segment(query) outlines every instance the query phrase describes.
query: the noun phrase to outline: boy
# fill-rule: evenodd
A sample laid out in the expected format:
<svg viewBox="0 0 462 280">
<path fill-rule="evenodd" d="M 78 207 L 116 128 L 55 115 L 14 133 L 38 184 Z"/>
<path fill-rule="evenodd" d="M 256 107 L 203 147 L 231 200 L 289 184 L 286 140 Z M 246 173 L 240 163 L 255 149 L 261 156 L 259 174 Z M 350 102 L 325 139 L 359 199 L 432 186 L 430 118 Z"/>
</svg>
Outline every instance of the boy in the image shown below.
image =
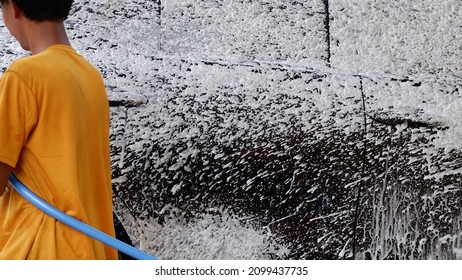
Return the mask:
<svg viewBox="0 0 462 280">
<path fill-rule="evenodd" d="M 68 16 L 73 0 L 0 0 L 5 25 L 24 50 L 31 51 L 31 56 L 14 61 L 0 79 L 0 259 L 117 259 L 117 251 L 49 217 L 22 198 L 6 181 L 12 171 L 26 186 L 43 199 L 62 211 L 114 237 L 114 227 L 112 213 L 112 196 L 109 148 L 109 108 L 105 87 L 99 72 L 71 47 L 63 23 Z"/>
</svg>

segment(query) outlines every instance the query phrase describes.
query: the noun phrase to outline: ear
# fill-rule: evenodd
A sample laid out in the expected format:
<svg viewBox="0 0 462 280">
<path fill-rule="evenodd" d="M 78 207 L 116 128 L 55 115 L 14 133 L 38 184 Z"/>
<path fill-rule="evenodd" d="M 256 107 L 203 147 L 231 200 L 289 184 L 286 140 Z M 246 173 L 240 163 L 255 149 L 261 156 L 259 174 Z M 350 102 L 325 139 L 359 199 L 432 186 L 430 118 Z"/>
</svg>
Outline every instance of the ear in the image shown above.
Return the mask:
<svg viewBox="0 0 462 280">
<path fill-rule="evenodd" d="M 24 14 L 22 10 L 18 7 L 14 1 L 10 0 L 9 3 L 10 9 L 12 9 L 12 13 L 14 18 L 17 19 L 24 16 Z"/>
</svg>

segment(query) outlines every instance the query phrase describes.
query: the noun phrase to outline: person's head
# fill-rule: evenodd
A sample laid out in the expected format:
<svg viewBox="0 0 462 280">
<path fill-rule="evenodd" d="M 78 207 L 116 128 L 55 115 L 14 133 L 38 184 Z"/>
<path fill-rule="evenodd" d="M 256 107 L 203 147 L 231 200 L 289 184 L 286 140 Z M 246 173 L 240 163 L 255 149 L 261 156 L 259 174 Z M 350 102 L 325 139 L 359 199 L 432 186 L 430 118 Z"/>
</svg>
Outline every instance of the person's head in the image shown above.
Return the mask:
<svg viewBox="0 0 462 280">
<path fill-rule="evenodd" d="M 69 15 L 73 1 L 74 0 L 0 0 L 0 4 L 3 9 L 7 9 L 9 5 L 13 4 L 22 11 L 22 12 L 27 19 L 38 22 L 45 21 L 64 21 Z"/>
</svg>

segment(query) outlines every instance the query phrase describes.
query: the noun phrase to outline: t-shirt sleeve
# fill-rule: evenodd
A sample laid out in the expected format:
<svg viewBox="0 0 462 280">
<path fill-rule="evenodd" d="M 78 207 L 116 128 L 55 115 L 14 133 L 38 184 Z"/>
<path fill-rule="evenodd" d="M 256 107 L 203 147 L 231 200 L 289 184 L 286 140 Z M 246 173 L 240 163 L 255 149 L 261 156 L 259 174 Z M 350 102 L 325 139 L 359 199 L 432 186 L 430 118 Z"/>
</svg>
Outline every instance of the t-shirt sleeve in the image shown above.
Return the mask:
<svg viewBox="0 0 462 280">
<path fill-rule="evenodd" d="M 17 164 L 21 151 L 26 143 L 29 136 L 36 124 L 37 116 L 37 105 L 35 97 L 31 90 L 29 85 L 16 72 L 6 71 L 0 79 L 0 161 L 13 167 Z"/>
</svg>

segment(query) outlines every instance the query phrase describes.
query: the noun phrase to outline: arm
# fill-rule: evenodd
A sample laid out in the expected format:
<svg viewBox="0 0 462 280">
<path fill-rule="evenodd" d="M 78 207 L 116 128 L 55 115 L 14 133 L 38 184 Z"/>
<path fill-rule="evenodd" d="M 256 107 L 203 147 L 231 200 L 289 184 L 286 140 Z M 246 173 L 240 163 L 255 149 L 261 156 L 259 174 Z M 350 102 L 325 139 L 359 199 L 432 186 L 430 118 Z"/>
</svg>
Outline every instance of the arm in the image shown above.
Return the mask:
<svg viewBox="0 0 462 280">
<path fill-rule="evenodd" d="M 0 162 L 0 196 L 2 196 L 5 191 L 6 188 L 8 183 L 8 179 L 13 169 L 12 167 L 4 163 Z"/>
</svg>

